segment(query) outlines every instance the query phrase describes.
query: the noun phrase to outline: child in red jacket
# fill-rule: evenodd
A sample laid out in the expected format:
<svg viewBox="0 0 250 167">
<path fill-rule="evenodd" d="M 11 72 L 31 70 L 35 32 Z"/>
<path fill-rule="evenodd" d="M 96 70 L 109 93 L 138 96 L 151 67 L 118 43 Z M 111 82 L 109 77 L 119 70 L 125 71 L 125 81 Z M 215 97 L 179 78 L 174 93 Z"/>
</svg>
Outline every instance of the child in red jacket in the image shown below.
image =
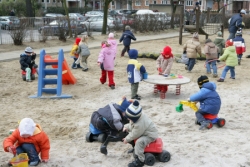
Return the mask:
<svg viewBox="0 0 250 167">
<path fill-rule="evenodd" d="M 236 51 L 238 59 L 238 65 L 240 65 L 242 56 L 246 49 L 245 48 L 245 42 L 243 37 L 242 39 L 242 31 L 240 30 L 239 29 L 236 33 L 236 35 L 234 39 L 233 38 L 233 43 L 236 48 Z"/>
<path fill-rule="evenodd" d="M 25 118 L 21 120 L 21 121 L 18 128 L 8 137 L 4 139 L 3 145 L 4 151 L 9 152 L 15 155 L 16 154 L 27 153 L 27 154 L 29 158 L 29 165 L 32 166 L 37 166 L 41 160 L 43 162 L 48 162 L 49 158 L 49 156 L 50 144 L 49 139 L 45 132 L 41 129 L 40 125 L 34 123 L 34 121 L 30 118 Z M 39 155 L 40 154 L 41 159 L 40 161 Z"/>
</svg>

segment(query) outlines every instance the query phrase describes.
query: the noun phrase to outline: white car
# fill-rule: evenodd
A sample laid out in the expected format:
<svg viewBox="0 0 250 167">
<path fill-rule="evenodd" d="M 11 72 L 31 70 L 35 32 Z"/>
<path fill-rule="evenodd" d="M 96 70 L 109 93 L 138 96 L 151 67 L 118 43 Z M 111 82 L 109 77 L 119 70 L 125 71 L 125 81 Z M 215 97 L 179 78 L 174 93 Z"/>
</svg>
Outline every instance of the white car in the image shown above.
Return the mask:
<svg viewBox="0 0 250 167">
<path fill-rule="evenodd" d="M 145 9 L 142 10 L 139 10 L 135 13 L 138 14 L 154 14 L 156 13 L 151 10 Z"/>
</svg>

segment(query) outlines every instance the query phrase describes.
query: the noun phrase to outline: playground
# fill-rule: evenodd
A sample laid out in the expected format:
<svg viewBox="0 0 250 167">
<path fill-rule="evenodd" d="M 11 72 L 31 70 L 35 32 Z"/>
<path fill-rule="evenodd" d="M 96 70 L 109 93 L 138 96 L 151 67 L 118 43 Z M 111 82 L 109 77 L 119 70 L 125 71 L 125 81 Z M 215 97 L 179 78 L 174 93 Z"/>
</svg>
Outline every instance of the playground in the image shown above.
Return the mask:
<svg viewBox="0 0 250 167">
<path fill-rule="evenodd" d="M 128 163 L 133 160 L 133 155 L 126 152 L 131 148 L 129 144 L 125 144 L 121 142 L 109 143 L 108 150 L 108 155 L 100 154 L 100 142 L 89 143 L 85 141 L 85 135 L 88 131 L 91 114 L 99 108 L 103 107 L 110 102 L 119 102 L 123 95 L 130 99 L 130 85 L 127 79 L 126 69 L 128 61 L 128 56 L 120 57 L 119 55 L 123 47 L 119 45 L 116 59 L 115 74 L 114 79 L 117 87 L 113 90 L 108 87 L 107 83 L 101 84 L 99 80 L 101 73 L 100 69 L 96 62 L 100 49 L 91 49 L 91 55 L 88 60 L 89 68 L 88 72 L 84 72 L 80 69 L 69 69 L 76 80 L 76 84 L 62 85 L 62 94 L 72 95 L 72 98 L 58 99 L 44 98 L 44 99 L 28 97 L 38 94 L 38 77 L 32 82 L 26 82 L 22 80 L 19 61 L 15 60 L 4 62 L 0 62 L 0 94 L 1 98 L 0 103 L 1 108 L 0 129 L 0 142 L 9 135 L 10 129 L 15 129 L 18 125 L 18 121 L 25 117 L 29 117 L 39 124 L 48 135 L 51 143 L 50 158 L 48 164 L 42 163 L 37 167 L 126 167 Z M 180 94 L 176 95 L 176 86 L 169 86 L 165 99 L 158 98 L 160 96 L 153 93 L 154 85 L 141 81 L 138 93 L 143 97 L 140 101 L 144 112 L 154 121 L 164 144 L 163 148 L 171 153 L 171 158 L 169 162 L 163 163 L 157 161 L 153 166 L 158 167 L 168 166 L 171 167 L 200 167 L 223 166 L 237 167 L 242 166 L 250 166 L 250 150 L 249 139 L 250 141 L 249 96 L 250 89 L 249 84 L 250 76 L 248 75 L 250 67 L 250 59 L 245 58 L 246 55 L 250 55 L 250 43 L 246 43 L 247 52 L 244 54 L 241 65 L 236 67 L 236 80 L 230 79 L 228 73 L 224 82 L 218 83 L 212 75 L 208 75 L 210 81 L 216 82 L 217 86 L 217 90 L 222 100 L 222 104 L 219 116 L 226 119 L 226 125 L 220 128 L 215 127 L 201 131 L 195 123 L 195 117 L 194 112 L 189 106 L 183 106 L 183 112 L 176 112 L 176 106 L 182 100 L 186 100 L 192 94 L 198 91 L 197 78 L 201 75 L 206 75 L 206 70 L 204 67 L 204 61 L 198 61 L 191 73 L 187 73 L 183 64 L 178 63 L 174 63 L 172 68 L 171 73 L 184 76 L 190 79 L 190 82 L 182 85 Z M 165 45 L 171 46 L 174 54 L 182 54 L 182 46 L 179 45 L 179 37 L 136 43 L 132 42 L 131 47 L 139 50 L 139 52 L 161 52 Z M 157 75 L 155 60 L 147 58 L 140 58 L 139 60 L 146 68 L 149 75 Z M 13 157 L 10 153 L 6 153 L 0 148 L 0 167 L 6 167 L 7 162 Z M 63 55 L 69 67 L 71 67 L 72 60 L 67 53 Z M 243 35 L 246 41 L 250 41 L 249 30 L 244 30 Z M 205 36 L 200 35 L 201 46 L 204 48 Z M 191 35 L 183 37 L 183 44 L 193 36 Z M 52 59 L 58 59 L 58 54 L 50 55 Z M 218 68 L 218 76 L 222 73 L 223 68 Z M 224 38 L 228 38 L 228 33 L 226 29 L 224 33 Z M 208 37 L 214 40 L 217 35 L 213 35 Z M 39 56 L 35 61 L 39 66 Z"/>
</svg>

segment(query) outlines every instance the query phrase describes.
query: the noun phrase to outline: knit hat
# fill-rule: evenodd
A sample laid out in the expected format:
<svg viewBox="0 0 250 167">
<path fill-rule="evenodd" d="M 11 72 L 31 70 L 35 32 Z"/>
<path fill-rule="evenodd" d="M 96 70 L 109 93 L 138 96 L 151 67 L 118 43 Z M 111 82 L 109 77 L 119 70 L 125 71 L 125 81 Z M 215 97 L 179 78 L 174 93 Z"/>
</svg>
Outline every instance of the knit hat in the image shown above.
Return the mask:
<svg viewBox="0 0 250 167">
<path fill-rule="evenodd" d="M 199 39 L 199 35 L 196 31 L 194 34 L 193 32 L 193 38 Z"/>
<path fill-rule="evenodd" d="M 218 33 L 217 31 L 217 36 L 220 37 L 222 37 L 222 32 L 220 30 Z"/>
<path fill-rule="evenodd" d="M 79 44 L 81 40 L 82 39 L 78 37 L 75 39 L 75 42 L 78 46 Z"/>
<path fill-rule="evenodd" d="M 30 47 L 26 47 L 25 50 L 26 53 L 32 53 L 33 51 L 34 50 Z"/>
<path fill-rule="evenodd" d="M 130 26 L 126 25 L 125 28 L 125 30 L 130 30 Z"/>
<path fill-rule="evenodd" d="M 36 124 L 34 122 L 31 118 L 25 118 L 23 119 L 22 119 L 19 125 L 20 136 L 24 135 L 28 135 L 32 136 L 34 132 Z"/>
<path fill-rule="evenodd" d="M 226 41 L 226 47 L 231 46 L 233 46 L 233 42 L 232 39 L 230 39 Z"/>
<path fill-rule="evenodd" d="M 197 81 L 197 82 L 199 86 L 200 89 L 204 83 L 209 82 L 209 80 L 207 76 L 205 75 L 203 75 L 199 77 Z"/>
<path fill-rule="evenodd" d="M 163 50 L 162 54 L 165 55 L 172 55 L 172 51 L 171 47 L 167 46 L 163 49 Z"/>
<path fill-rule="evenodd" d="M 137 59 L 138 57 L 138 51 L 135 49 L 130 49 L 128 52 L 130 60 L 131 59 Z"/>
<path fill-rule="evenodd" d="M 122 112 L 125 112 L 127 108 L 128 108 L 131 103 L 132 102 L 129 102 L 126 98 L 124 99 L 118 103 L 119 107 Z"/>
<path fill-rule="evenodd" d="M 142 113 L 142 107 L 140 106 L 138 101 L 135 101 L 131 104 L 130 104 L 125 113 L 125 116 L 131 120 L 135 123 L 140 117 Z"/>
<path fill-rule="evenodd" d="M 213 42 L 212 41 L 212 40 L 208 38 L 209 39 L 206 39 L 205 43 Z"/>
<path fill-rule="evenodd" d="M 109 38 L 114 38 L 114 33 L 109 33 Z"/>
</svg>

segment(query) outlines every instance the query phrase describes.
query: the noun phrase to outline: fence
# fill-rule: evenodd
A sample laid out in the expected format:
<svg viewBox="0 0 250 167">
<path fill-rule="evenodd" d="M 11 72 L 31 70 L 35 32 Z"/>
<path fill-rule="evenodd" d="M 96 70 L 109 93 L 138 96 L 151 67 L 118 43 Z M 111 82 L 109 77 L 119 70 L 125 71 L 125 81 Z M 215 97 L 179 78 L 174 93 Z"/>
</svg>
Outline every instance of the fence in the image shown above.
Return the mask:
<svg viewBox="0 0 250 167">
<path fill-rule="evenodd" d="M 114 26 L 108 28 L 108 32 L 113 30 L 118 31 L 123 31 L 126 25 L 130 25 L 131 27 L 134 31 L 134 33 L 141 32 L 146 32 L 151 31 L 156 32 L 170 28 L 170 22 L 171 18 L 170 15 L 166 14 L 148 14 L 144 15 L 129 15 L 117 16 L 113 16 L 113 24 Z M 48 35 L 45 34 L 38 30 L 40 28 L 47 25 L 52 21 L 54 20 L 61 21 L 62 18 L 50 18 L 40 17 L 36 17 L 34 18 L 19 18 L 19 22 L 21 23 L 25 22 L 25 24 L 21 24 L 18 28 L 19 29 L 25 29 L 25 33 L 23 39 L 23 43 L 28 42 L 41 41 L 44 39 L 44 35 L 46 35 L 46 40 L 54 39 L 58 39 L 58 34 L 51 33 Z M 13 34 L 16 29 L 5 30 L 3 25 L 2 27 L 1 25 L 0 34 L 0 45 L 3 44 L 12 44 L 15 42 L 12 38 Z M 179 27 L 179 23 L 180 17 L 179 15 L 176 15 L 174 19 L 174 23 L 175 27 Z M 55 29 L 54 25 L 50 25 L 50 32 L 55 30 Z M 91 34 L 92 29 L 88 29 L 88 34 Z M 88 25 L 84 25 L 87 29 Z M 67 33 L 64 34 L 67 35 Z"/>
</svg>

